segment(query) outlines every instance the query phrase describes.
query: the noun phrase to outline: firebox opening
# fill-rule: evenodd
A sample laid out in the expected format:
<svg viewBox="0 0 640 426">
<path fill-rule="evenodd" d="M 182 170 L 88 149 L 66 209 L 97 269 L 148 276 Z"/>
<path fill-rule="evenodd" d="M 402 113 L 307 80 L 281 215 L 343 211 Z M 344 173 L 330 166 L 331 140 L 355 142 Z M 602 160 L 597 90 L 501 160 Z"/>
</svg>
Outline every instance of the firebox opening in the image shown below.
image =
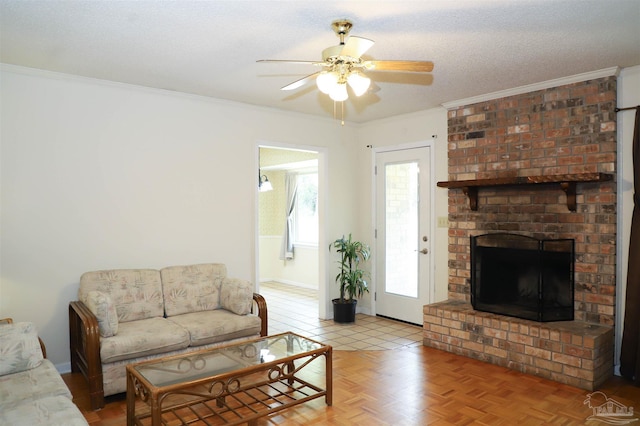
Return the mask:
<svg viewBox="0 0 640 426">
<path fill-rule="evenodd" d="M 574 320 L 574 239 L 542 240 L 515 234 L 495 233 L 471 237 L 471 301 L 474 309 L 499 314 L 543 322 L 551 321 Z"/>
</svg>

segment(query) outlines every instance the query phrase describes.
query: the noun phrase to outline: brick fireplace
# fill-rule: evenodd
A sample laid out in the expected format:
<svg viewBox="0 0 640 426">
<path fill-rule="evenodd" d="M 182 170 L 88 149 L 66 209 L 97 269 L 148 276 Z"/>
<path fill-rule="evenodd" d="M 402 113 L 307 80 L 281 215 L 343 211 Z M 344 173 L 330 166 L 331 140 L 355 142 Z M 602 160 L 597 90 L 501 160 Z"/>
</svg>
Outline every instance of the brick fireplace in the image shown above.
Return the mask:
<svg viewBox="0 0 640 426">
<path fill-rule="evenodd" d="M 467 356 L 590 390 L 595 389 L 613 374 L 615 303 L 616 228 L 616 186 L 614 177 L 616 168 L 616 76 L 609 76 L 459 107 L 448 110 L 448 168 L 449 172 L 448 191 L 449 226 L 448 301 L 424 306 L 424 345 Z M 470 237 L 495 232 L 508 232 L 540 239 L 575 239 L 575 269 L 574 320 L 543 323 L 476 311 L 470 305 Z"/>
</svg>

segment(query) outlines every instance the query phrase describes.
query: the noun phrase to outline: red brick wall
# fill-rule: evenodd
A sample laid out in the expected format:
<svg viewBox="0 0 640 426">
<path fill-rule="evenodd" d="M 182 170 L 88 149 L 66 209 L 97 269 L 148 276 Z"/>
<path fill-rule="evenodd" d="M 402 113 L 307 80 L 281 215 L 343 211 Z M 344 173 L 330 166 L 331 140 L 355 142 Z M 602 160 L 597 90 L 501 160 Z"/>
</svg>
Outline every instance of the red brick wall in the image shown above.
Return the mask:
<svg viewBox="0 0 640 426">
<path fill-rule="evenodd" d="M 616 76 L 611 76 L 461 107 L 448 111 L 448 141 L 449 181 L 515 176 L 530 176 L 602 172 L 616 174 Z M 615 310 L 616 218 L 616 183 L 612 181 L 597 183 L 577 183 L 577 212 L 570 212 L 567 207 L 565 194 L 558 185 L 536 185 L 480 188 L 478 195 L 478 211 L 470 211 L 469 201 L 460 189 L 449 189 L 449 298 L 468 301 L 470 296 L 470 271 L 469 236 L 492 232 L 512 232 L 538 238 L 574 238 L 576 243 L 575 288 L 575 320 L 613 325 Z"/>
</svg>

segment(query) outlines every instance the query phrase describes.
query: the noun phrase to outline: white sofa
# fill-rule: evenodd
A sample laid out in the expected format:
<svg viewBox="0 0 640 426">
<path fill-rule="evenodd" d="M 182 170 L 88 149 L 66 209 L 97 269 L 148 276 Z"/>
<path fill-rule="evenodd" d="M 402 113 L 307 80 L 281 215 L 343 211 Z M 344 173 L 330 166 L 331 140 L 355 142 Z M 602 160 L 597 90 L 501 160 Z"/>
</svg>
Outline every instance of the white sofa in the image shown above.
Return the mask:
<svg viewBox="0 0 640 426">
<path fill-rule="evenodd" d="M 267 335 L 267 307 L 263 297 L 253 292 L 255 287 L 247 281 L 227 277 L 225 264 L 203 264 L 167 267 L 160 270 L 148 269 L 124 269 L 87 272 L 81 276 L 77 300 L 69 304 L 70 343 L 72 372 L 81 372 L 88 381 L 92 410 L 104 407 L 104 397 L 126 391 L 126 365 L 133 362 L 220 346 L 229 342 Z"/>
<path fill-rule="evenodd" d="M 54 365 L 46 357 L 46 350 L 39 339 L 34 325 L 29 322 L 13 323 L 10 319 L 0 320 L 0 426 L 37 426 L 51 425 L 88 426 L 87 422 L 80 411 L 72 401 L 72 395 Z"/>
</svg>

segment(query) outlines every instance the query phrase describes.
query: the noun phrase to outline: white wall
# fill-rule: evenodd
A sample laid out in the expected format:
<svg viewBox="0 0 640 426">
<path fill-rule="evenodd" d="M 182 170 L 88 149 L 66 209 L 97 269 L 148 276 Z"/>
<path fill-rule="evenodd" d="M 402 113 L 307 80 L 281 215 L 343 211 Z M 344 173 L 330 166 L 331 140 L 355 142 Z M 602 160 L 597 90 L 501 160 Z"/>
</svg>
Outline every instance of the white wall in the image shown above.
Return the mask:
<svg viewBox="0 0 640 426">
<path fill-rule="evenodd" d="M 629 240 L 633 207 L 633 168 L 632 143 L 636 110 L 621 111 L 617 113 L 618 133 L 618 234 L 617 242 L 618 256 L 617 286 L 616 341 L 616 365 L 620 364 L 619 360 L 624 317 L 625 294 L 627 279 Z M 618 95 L 617 103 L 619 108 L 640 106 L 640 66 L 622 69 L 618 79 L 617 91 Z"/>
<path fill-rule="evenodd" d="M 0 144 L 1 209 L 0 284 L 0 316 L 35 322 L 46 344 L 49 358 L 63 371 L 69 360 L 67 302 L 76 299 L 79 277 L 85 271 L 114 268 L 152 268 L 200 262 L 224 262 L 231 276 L 255 281 L 255 223 L 257 168 L 256 149 L 258 141 L 316 146 L 327 153 L 329 195 L 324 207 L 329 212 L 336 203 L 346 215 L 331 215 L 321 237 L 324 242 L 345 230 L 356 202 L 348 195 L 355 191 L 349 169 L 355 152 L 356 129 L 327 119 L 139 87 L 109 83 L 3 65 L 0 69 Z M 333 267 L 330 263 L 320 276 L 332 276 Z"/>
<path fill-rule="evenodd" d="M 62 370 L 69 362 L 67 305 L 76 298 L 79 277 L 85 271 L 110 268 L 160 268 L 164 266 L 200 262 L 225 262 L 231 276 L 255 281 L 257 143 L 314 146 L 326 153 L 327 174 L 320 184 L 326 186 L 327 199 L 320 207 L 326 225 L 321 231 L 319 247 L 328 247 L 329 241 L 352 232 L 357 239 L 373 244 L 371 168 L 373 151 L 365 146 L 383 147 L 426 141 L 435 135 L 435 181 L 447 180 L 447 112 L 440 108 L 356 126 L 342 125 L 330 118 L 325 119 L 169 92 L 109 83 L 3 65 L 0 69 L 0 176 L 1 191 L 0 244 L 0 316 L 35 322 L 46 344 L 49 356 Z M 447 228 L 436 228 L 432 243 L 435 271 L 436 301 L 447 298 Z M 623 69 L 618 81 L 619 106 L 640 105 L 640 67 Z M 620 275 L 626 277 L 626 250 L 632 191 L 624 181 L 621 188 Z M 334 283 L 335 259 L 331 253 L 319 277 L 330 286 L 325 299 L 328 314 L 338 289 Z M 447 190 L 434 189 L 435 217 L 447 216 Z M 622 141 L 631 140 L 634 112 L 619 113 Z M 623 179 L 630 183 L 631 154 L 621 154 Z M 363 301 L 364 307 L 371 306 L 370 296 Z"/>
<path fill-rule="evenodd" d="M 359 188 L 357 195 L 357 205 L 363 220 L 359 222 L 357 229 L 359 235 L 373 246 L 373 232 L 375 225 L 371 214 L 373 193 L 372 176 L 373 152 L 375 148 L 398 146 L 431 141 L 434 134 L 433 146 L 434 166 L 432 183 L 435 187 L 436 182 L 448 180 L 447 110 L 443 108 L 437 108 L 417 113 L 399 116 L 366 124 L 359 129 L 359 149 L 358 156 L 361 160 L 358 172 Z M 435 269 L 434 281 L 435 295 L 433 302 L 447 299 L 448 275 L 448 228 L 434 228 L 434 234 L 430 236 L 431 242 L 432 265 Z M 435 188 L 433 192 L 434 215 L 433 220 L 448 216 L 448 190 Z M 371 306 L 371 295 L 362 303 L 366 306 Z"/>
<path fill-rule="evenodd" d="M 319 266 L 318 263 L 319 255 L 317 246 L 296 245 L 294 259 L 285 261 L 280 259 L 281 246 L 283 238 L 280 236 L 260 236 L 259 241 L 260 258 L 259 263 L 260 282 L 271 281 L 277 281 L 283 283 L 317 290 L 319 282 L 318 270 Z"/>
</svg>

